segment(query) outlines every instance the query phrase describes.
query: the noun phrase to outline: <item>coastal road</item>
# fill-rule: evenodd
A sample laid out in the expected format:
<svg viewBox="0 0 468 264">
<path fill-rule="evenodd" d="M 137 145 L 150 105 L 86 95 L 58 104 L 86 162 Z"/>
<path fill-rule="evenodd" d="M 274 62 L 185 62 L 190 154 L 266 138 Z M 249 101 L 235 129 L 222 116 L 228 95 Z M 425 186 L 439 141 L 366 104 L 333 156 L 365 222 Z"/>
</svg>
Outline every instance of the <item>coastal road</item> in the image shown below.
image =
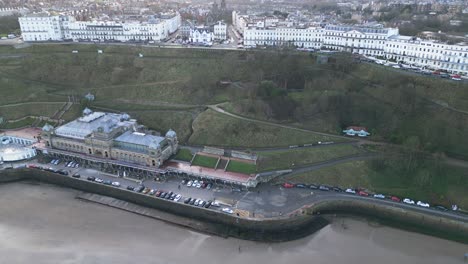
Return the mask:
<svg viewBox="0 0 468 264">
<path fill-rule="evenodd" d="M 128 186 L 137 186 L 142 184 L 146 187 L 157 190 L 171 191 L 182 195 L 181 203 L 185 198 L 190 197 L 205 200 L 203 201 L 214 200 L 219 201 L 226 206 L 236 210 L 247 212 L 249 217 L 260 217 L 264 218 L 290 214 L 301 208 L 317 202 L 334 200 L 347 201 L 359 200 L 374 204 L 381 204 L 403 209 L 447 218 L 468 223 L 468 216 L 454 211 L 444 211 L 396 202 L 386 199 L 381 199 L 370 197 L 365 197 L 332 191 L 322 191 L 314 189 L 304 188 L 283 188 L 282 186 L 269 184 L 261 184 L 255 188 L 241 191 L 228 185 L 215 184 L 211 190 L 189 187 L 181 184 L 182 177 L 171 176 L 164 180 L 160 181 L 156 181 L 152 179 L 145 180 L 141 182 L 137 180 L 121 177 L 88 168 L 65 168 L 63 163 L 56 166 L 49 164 L 40 164 L 36 163 L 37 165 L 67 170 L 72 173 L 79 173 L 82 177 L 76 180 L 85 180 L 89 176 L 99 177 L 104 180 L 117 181 L 121 183 L 121 188 L 124 189 Z"/>
</svg>

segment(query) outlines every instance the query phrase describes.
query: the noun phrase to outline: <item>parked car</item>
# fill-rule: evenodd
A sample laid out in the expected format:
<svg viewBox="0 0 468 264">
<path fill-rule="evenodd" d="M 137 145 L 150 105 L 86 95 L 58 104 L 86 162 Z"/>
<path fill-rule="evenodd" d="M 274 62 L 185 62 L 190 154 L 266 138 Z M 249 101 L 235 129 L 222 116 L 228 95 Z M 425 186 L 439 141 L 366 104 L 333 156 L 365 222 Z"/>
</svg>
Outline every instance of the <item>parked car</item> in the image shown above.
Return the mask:
<svg viewBox="0 0 468 264">
<path fill-rule="evenodd" d="M 419 206 L 428 208 L 431 206 L 429 204 L 421 201 L 418 201 L 416 204 Z"/>
<path fill-rule="evenodd" d="M 167 193 L 163 191 L 164 192 L 161 192 L 160 196 L 157 196 L 164 199 Z"/>
<path fill-rule="evenodd" d="M 113 183 L 109 180 L 106 180 L 102 182 L 106 185 L 110 185 Z"/>
<path fill-rule="evenodd" d="M 99 178 L 95 178 L 95 180 L 94 181 L 99 183 L 103 183 L 103 180 Z"/>
<path fill-rule="evenodd" d="M 192 198 L 189 203 L 190 205 L 194 205 L 196 201 L 196 199 L 194 198 Z"/>
<path fill-rule="evenodd" d="M 318 186 L 314 184 L 310 184 L 309 187 L 311 189 L 318 189 Z"/>
<path fill-rule="evenodd" d="M 325 191 L 329 191 L 331 189 L 327 186 L 321 185 L 319 186 L 319 190 Z"/>
<path fill-rule="evenodd" d="M 292 188 L 295 186 L 293 184 L 289 183 L 283 183 L 283 187 L 286 188 Z"/>
<path fill-rule="evenodd" d="M 145 188 L 145 187 L 141 185 L 135 188 L 135 192 L 137 192 L 141 193 Z"/>
<path fill-rule="evenodd" d="M 160 196 L 162 192 L 163 191 L 157 190 L 159 191 L 156 191 L 155 195 L 156 197 L 160 197 Z"/>
<path fill-rule="evenodd" d="M 119 187 L 120 187 L 121 184 L 119 182 L 115 181 L 113 183 L 112 181 L 112 186 Z"/>
<path fill-rule="evenodd" d="M 208 183 L 206 189 L 210 190 L 212 188 L 213 184 L 212 183 Z"/>
<path fill-rule="evenodd" d="M 205 201 L 201 201 L 199 204 L 199 207 L 204 207 L 206 203 Z"/>
<path fill-rule="evenodd" d="M 385 195 L 381 194 L 374 194 L 373 197 L 376 198 L 381 199 L 385 199 Z"/>
<path fill-rule="evenodd" d="M 149 188 L 144 188 L 142 192 L 144 194 L 148 194 L 149 193 L 151 189 Z"/>
<path fill-rule="evenodd" d="M 391 198 L 390 199 L 395 202 L 399 202 L 402 200 L 400 198 L 395 196 L 391 196 Z"/>
<path fill-rule="evenodd" d="M 213 201 L 211 205 L 212 206 L 216 207 L 220 207 L 220 206 L 219 202 L 215 201 Z"/>
<path fill-rule="evenodd" d="M 193 185 L 193 181 L 191 180 L 187 182 L 189 183 L 186 184 L 187 187 L 191 187 Z"/>
<path fill-rule="evenodd" d="M 177 202 L 183 197 L 179 194 L 177 194 L 174 199 L 175 202 Z"/>
<path fill-rule="evenodd" d="M 132 186 L 127 186 L 127 190 L 134 191 L 135 188 Z"/>
<path fill-rule="evenodd" d="M 230 191 L 235 192 L 241 192 L 243 191 L 239 188 L 234 188 Z"/>
<path fill-rule="evenodd" d="M 63 170 L 59 170 L 56 172 L 62 175 L 68 175 L 68 172 Z"/>
<path fill-rule="evenodd" d="M 201 183 L 199 181 L 196 185 L 196 188 L 201 188 Z"/>
<path fill-rule="evenodd" d="M 154 195 L 156 192 L 157 191 L 153 189 L 152 188 L 148 194 L 150 195 Z"/>
<path fill-rule="evenodd" d="M 432 208 L 434 208 L 441 211 L 448 211 L 448 209 L 443 206 L 439 205 L 437 205 Z"/>
<path fill-rule="evenodd" d="M 413 205 L 416 203 L 414 201 L 408 198 L 407 198 L 403 199 L 403 201 L 404 203 Z"/>
<path fill-rule="evenodd" d="M 186 204 L 188 204 L 191 200 L 191 198 L 189 197 L 185 199 L 184 202 Z"/>
<path fill-rule="evenodd" d="M 200 202 L 200 200 L 198 199 L 196 199 L 193 205 L 198 206 L 198 205 Z"/>
<path fill-rule="evenodd" d="M 80 174 L 75 173 L 75 174 L 72 175 L 72 177 L 76 178 L 80 178 L 81 177 Z"/>
<path fill-rule="evenodd" d="M 307 187 L 303 184 L 295 184 L 295 187 L 298 188 L 305 188 Z"/>
<path fill-rule="evenodd" d="M 172 193 L 174 194 L 170 194 L 172 195 L 168 198 L 171 200 L 175 200 L 175 199 L 177 195 L 178 194 Z"/>
<path fill-rule="evenodd" d="M 361 191 L 358 192 L 358 195 L 366 197 L 370 195 L 368 193 L 361 190 Z"/>
<path fill-rule="evenodd" d="M 229 208 L 224 208 L 223 207 L 222 212 L 230 214 L 233 214 L 233 210 Z"/>
<path fill-rule="evenodd" d="M 339 187 L 333 187 L 332 190 L 336 192 L 344 192 L 342 191 L 344 190 Z"/>
<path fill-rule="evenodd" d="M 209 201 L 207 201 L 204 207 L 207 208 L 209 208 L 211 206 L 212 202 L 210 199 Z"/>
</svg>

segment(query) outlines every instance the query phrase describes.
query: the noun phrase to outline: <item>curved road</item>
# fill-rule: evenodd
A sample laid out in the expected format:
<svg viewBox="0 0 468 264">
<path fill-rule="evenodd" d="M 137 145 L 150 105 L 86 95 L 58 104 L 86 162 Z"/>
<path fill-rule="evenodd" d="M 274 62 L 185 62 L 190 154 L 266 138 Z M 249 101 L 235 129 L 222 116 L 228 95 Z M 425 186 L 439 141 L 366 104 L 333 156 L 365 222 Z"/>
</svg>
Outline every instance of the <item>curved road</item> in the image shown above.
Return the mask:
<svg viewBox="0 0 468 264">
<path fill-rule="evenodd" d="M 287 189 L 277 185 L 265 184 L 260 185 L 256 188 L 241 192 L 233 191 L 230 186 L 220 185 L 216 185 L 210 190 L 190 187 L 180 184 L 181 178 L 175 176 L 171 176 L 165 181 L 155 181 L 151 179 L 145 180 L 142 183 L 149 188 L 180 193 L 183 197 L 180 202 L 189 197 L 206 200 L 216 200 L 227 206 L 240 211 L 249 212 L 250 217 L 272 217 L 291 214 L 300 209 L 321 201 L 337 200 L 348 201 L 355 200 L 364 201 L 373 204 L 380 204 L 431 215 L 438 216 L 462 222 L 463 223 L 468 223 L 468 215 L 463 214 L 451 211 L 441 211 L 431 208 L 425 208 L 414 205 L 410 205 L 389 200 L 370 197 L 362 197 L 357 195 L 327 191 L 314 190 L 306 188 L 291 188 Z M 99 177 L 104 180 L 120 181 L 122 190 L 128 186 L 137 186 L 140 182 L 133 179 L 123 178 L 91 169 L 83 168 L 71 169 L 65 168 L 73 173 L 81 173 L 81 178 L 76 180 L 85 180 L 89 176 Z M 37 164 L 42 166 L 53 167 L 60 169 L 64 169 L 63 163 L 58 165 L 44 164 Z"/>
</svg>

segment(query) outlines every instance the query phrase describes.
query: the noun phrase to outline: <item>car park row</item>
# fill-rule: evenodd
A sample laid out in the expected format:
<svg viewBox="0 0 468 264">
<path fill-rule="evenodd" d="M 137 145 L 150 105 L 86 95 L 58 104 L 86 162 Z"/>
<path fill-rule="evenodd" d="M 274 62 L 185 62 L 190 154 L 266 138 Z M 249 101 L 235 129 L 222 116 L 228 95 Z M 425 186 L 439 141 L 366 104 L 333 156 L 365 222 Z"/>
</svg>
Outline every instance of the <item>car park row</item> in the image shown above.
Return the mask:
<svg viewBox="0 0 468 264">
<path fill-rule="evenodd" d="M 129 185 L 125 187 L 127 190 L 151 196 L 176 202 L 182 201 L 186 204 L 198 207 L 208 208 L 213 207 L 221 207 L 220 202 L 209 200 L 205 201 L 205 200 L 198 198 L 187 197 L 183 199 L 182 195 L 171 191 L 152 189 L 141 184 L 137 186 L 133 186 Z M 214 184 L 196 180 L 194 181 L 185 179 L 180 183 L 185 186 L 210 190 Z M 98 177 L 88 176 L 86 180 L 97 183 L 111 186 L 119 188 L 121 187 L 121 183 L 117 181 L 105 180 Z M 30 163 L 27 167 L 61 174 L 66 176 L 70 173 L 66 172 L 68 171 L 55 169 L 51 167 L 38 166 Z M 80 164 L 73 162 L 68 162 L 64 165 L 67 167 L 77 168 Z M 225 207 L 220 210 L 225 213 L 232 214 L 233 210 L 227 207 Z M 60 164 L 60 160 L 52 160 L 50 163 L 54 165 Z M 81 178 L 81 174 L 75 173 L 71 175 L 74 178 Z"/>
<path fill-rule="evenodd" d="M 372 194 L 367 192 L 363 189 L 353 189 L 351 188 L 343 189 L 339 187 L 331 187 L 326 185 L 322 185 L 312 184 L 308 185 L 300 183 L 294 184 L 285 182 L 287 183 L 282 183 L 282 187 L 287 188 L 313 189 L 323 191 L 332 191 L 340 193 L 348 194 L 353 195 L 358 195 L 362 197 L 366 197 L 380 199 L 386 199 L 398 203 L 402 202 L 406 204 L 412 205 L 416 205 L 422 207 L 428 208 L 432 208 L 443 211 L 449 211 L 445 206 L 438 205 L 431 207 L 428 202 L 418 201 L 415 204 L 415 201 L 409 198 L 400 199 L 399 197 L 391 195 L 377 194 Z M 457 206 L 456 205 L 452 207 L 452 210 L 456 211 Z"/>
</svg>

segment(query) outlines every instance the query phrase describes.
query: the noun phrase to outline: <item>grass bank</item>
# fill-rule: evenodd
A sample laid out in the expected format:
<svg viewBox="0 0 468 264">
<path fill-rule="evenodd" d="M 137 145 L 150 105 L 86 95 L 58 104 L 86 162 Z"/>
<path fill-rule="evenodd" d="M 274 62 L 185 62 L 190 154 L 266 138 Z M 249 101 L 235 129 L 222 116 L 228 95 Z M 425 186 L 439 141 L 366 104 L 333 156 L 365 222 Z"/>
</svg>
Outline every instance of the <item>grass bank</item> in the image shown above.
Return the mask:
<svg viewBox="0 0 468 264">
<path fill-rule="evenodd" d="M 365 152 L 364 150 L 352 145 L 325 145 L 317 147 L 298 148 L 286 150 L 263 152 L 258 153 L 259 160 L 258 161 L 258 171 L 265 171 L 282 169 L 286 169 L 294 167 L 299 167 L 305 165 L 347 156 L 361 154 Z"/>
<path fill-rule="evenodd" d="M 226 169 L 228 171 L 241 173 L 246 174 L 252 174 L 256 172 L 257 170 L 256 165 L 251 163 L 239 162 L 240 161 L 231 160 L 228 165 Z"/>
<path fill-rule="evenodd" d="M 468 198 L 465 193 L 468 187 L 468 172 L 464 168 L 447 165 L 439 160 L 427 160 L 414 162 L 415 164 L 408 168 L 409 159 L 387 157 L 384 159 L 380 159 L 369 161 L 352 161 L 296 175 L 281 178 L 276 181 L 288 181 L 306 183 L 310 183 L 327 184 L 346 188 L 351 187 L 357 187 L 366 188 L 377 193 L 391 194 L 401 197 L 407 197 L 417 200 L 427 201 L 431 204 L 441 204 L 447 206 L 453 204 L 457 204 L 463 208 L 468 208 Z"/>
<path fill-rule="evenodd" d="M 192 163 L 192 165 L 195 165 L 210 168 L 214 168 L 216 164 L 218 159 L 213 157 L 206 156 L 200 155 L 196 155 Z"/>
<path fill-rule="evenodd" d="M 238 119 L 221 114 L 209 109 L 199 115 L 193 124 L 194 131 L 189 140 L 189 144 L 203 145 L 241 147 L 250 148 L 261 147 L 286 146 L 311 143 L 315 143 L 319 141 L 342 141 L 346 139 L 338 139 L 331 137 L 319 135 L 314 133 L 285 128 Z"/>
</svg>

